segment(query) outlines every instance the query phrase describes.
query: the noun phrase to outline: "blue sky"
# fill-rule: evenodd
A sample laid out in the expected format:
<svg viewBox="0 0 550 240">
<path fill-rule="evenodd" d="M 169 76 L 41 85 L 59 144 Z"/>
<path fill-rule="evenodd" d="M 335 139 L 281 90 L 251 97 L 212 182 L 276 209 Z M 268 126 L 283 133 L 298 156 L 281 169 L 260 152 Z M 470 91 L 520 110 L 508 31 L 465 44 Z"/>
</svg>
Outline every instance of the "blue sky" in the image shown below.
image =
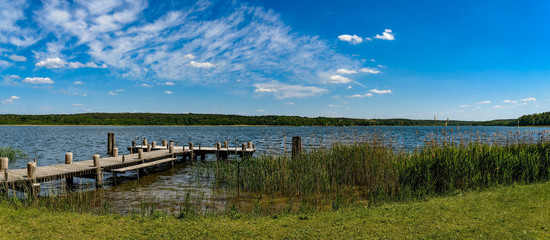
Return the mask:
<svg viewBox="0 0 550 240">
<path fill-rule="evenodd" d="M 486 120 L 515 117 L 550 110 L 550 31 L 550 2 L 544 1 L 336 1 L 263 1 L 259 0 L 211 1 L 146 1 L 142 0 L 70 1 L 46 1 L 0 0 L 0 113 L 34 114 L 100 112 L 216 113 L 252 115 L 286 115 L 373 118 L 394 118 L 429 119 Z"/>
</svg>

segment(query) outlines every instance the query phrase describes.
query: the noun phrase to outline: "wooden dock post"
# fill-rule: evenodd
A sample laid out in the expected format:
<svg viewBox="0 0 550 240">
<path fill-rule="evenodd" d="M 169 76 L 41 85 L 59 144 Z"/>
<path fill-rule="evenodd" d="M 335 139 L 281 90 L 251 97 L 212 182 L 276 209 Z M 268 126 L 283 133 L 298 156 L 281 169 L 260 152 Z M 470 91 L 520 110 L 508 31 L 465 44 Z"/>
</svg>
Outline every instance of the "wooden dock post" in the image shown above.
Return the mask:
<svg viewBox="0 0 550 240">
<path fill-rule="evenodd" d="M 118 157 L 119 152 L 118 149 L 119 148 L 113 148 L 113 152 L 112 156 L 114 157 Z"/>
<path fill-rule="evenodd" d="M 220 157 L 221 144 L 222 143 L 218 142 L 214 145 L 216 146 L 216 150 L 215 155 L 217 161 L 218 159 L 219 161 Z"/>
<path fill-rule="evenodd" d="M 167 147 L 167 140 L 162 140 L 162 146 Z"/>
<path fill-rule="evenodd" d="M 136 140 L 132 141 L 132 146 L 130 150 L 130 154 L 131 154 L 135 153 L 133 152 L 136 147 L 136 141 L 134 141 Z"/>
<path fill-rule="evenodd" d="M 142 146 L 143 148 L 143 146 L 147 146 L 148 144 L 148 143 L 147 139 L 143 139 Z"/>
<path fill-rule="evenodd" d="M 147 146 L 147 152 L 151 152 L 152 148 L 152 146 L 153 145 L 149 144 Z"/>
<path fill-rule="evenodd" d="M 4 171 L 9 168 L 8 167 L 9 159 L 7 157 L 3 157 L 1 158 L 0 159 L 0 171 Z"/>
<path fill-rule="evenodd" d="M 225 141 L 223 143 L 223 148 L 227 148 L 226 149 L 228 148 L 228 143 L 229 142 Z"/>
<path fill-rule="evenodd" d="M 157 146 L 156 141 L 152 141 L 151 146 L 153 147 L 151 148 L 156 148 Z"/>
<path fill-rule="evenodd" d="M 252 142 L 248 141 L 250 142 L 247 142 L 247 148 L 252 149 L 253 147 L 253 146 Z"/>
<path fill-rule="evenodd" d="M 301 138 L 300 136 L 294 136 L 292 139 L 292 158 L 294 158 L 300 155 L 301 155 L 302 151 L 302 147 Z"/>
<path fill-rule="evenodd" d="M 28 162 L 27 165 L 27 177 L 30 181 L 28 183 L 28 190 L 29 190 L 28 194 L 33 197 L 37 195 L 39 193 L 40 189 L 40 184 L 36 183 L 35 184 L 36 176 L 36 166 L 37 168 L 36 162 Z"/>
<path fill-rule="evenodd" d="M 65 164 L 72 164 L 73 162 L 73 153 L 71 152 L 67 152 L 65 155 Z M 72 188 L 73 184 L 73 177 L 68 177 L 65 179 L 68 188 Z"/>
<path fill-rule="evenodd" d="M 194 153 L 193 150 L 193 144 L 191 141 L 189 144 L 190 157 L 189 157 L 191 161 L 195 159 Z"/>
<path fill-rule="evenodd" d="M 114 133 L 108 133 L 107 150 L 107 154 L 111 156 L 112 156 L 113 148 L 115 147 L 114 144 Z"/>
<path fill-rule="evenodd" d="M 242 143 L 242 149 L 241 147 L 242 155 L 243 158 L 247 156 L 246 151 L 247 147 L 247 143 Z"/>
<path fill-rule="evenodd" d="M 99 154 L 95 154 L 94 156 L 93 154 L 93 162 L 94 166 L 96 169 L 96 179 L 95 177 L 96 184 L 96 188 L 101 188 L 102 186 L 102 178 L 103 178 L 102 174 L 102 170 L 100 164 L 100 156 Z"/>
<path fill-rule="evenodd" d="M 139 148 L 141 149 L 138 149 L 138 158 L 139 160 L 143 160 L 143 149 Z"/>
</svg>

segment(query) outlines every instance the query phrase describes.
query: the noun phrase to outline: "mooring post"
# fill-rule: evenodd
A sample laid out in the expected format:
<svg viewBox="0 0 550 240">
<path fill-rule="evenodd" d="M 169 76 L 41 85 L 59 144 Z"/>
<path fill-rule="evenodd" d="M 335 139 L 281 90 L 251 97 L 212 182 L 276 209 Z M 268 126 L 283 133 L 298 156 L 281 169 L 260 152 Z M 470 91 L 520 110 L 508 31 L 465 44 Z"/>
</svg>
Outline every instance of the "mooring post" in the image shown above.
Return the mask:
<svg viewBox="0 0 550 240">
<path fill-rule="evenodd" d="M 192 142 L 189 143 L 190 159 L 191 161 L 194 160 L 193 144 Z"/>
<path fill-rule="evenodd" d="M 170 145 L 169 148 L 169 153 L 172 153 L 173 155 L 174 150 L 174 146 L 172 145 Z"/>
<path fill-rule="evenodd" d="M 242 150 L 242 156 L 243 158 L 247 156 L 246 155 L 247 143 L 242 143 L 242 147 L 241 152 Z"/>
<path fill-rule="evenodd" d="M 151 146 L 152 144 L 152 148 L 156 148 L 157 146 L 156 141 L 152 141 Z"/>
<path fill-rule="evenodd" d="M 144 138 L 142 143 L 142 147 L 149 145 L 148 144 L 148 143 L 147 139 Z"/>
<path fill-rule="evenodd" d="M 162 146 L 167 147 L 167 140 L 162 140 Z"/>
<path fill-rule="evenodd" d="M 65 164 L 72 164 L 73 162 L 73 153 L 71 152 L 67 152 L 65 155 Z M 73 185 L 73 177 L 67 177 L 66 179 L 66 183 L 69 188 L 71 188 Z"/>
<path fill-rule="evenodd" d="M 252 149 L 253 147 L 251 146 L 253 146 L 252 142 L 248 141 L 250 142 L 247 142 L 247 148 Z"/>
<path fill-rule="evenodd" d="M 292 158 L 294 158 L 300 155 L 301 155 L 302 151 L 301 137 L 299 136 L 294 136 L 292 139 Z"/>
<path fill-rule="evenodd" d="M 113 155 L 113 150 L 116 146 L 115 138 L 115 134 L 113 133 L 108 133 L 108 139 L 107 150 L 107 154 L 111 156 Z"/>
<path fill-rule="evenodd" d="M 138 158 L 139 160 L 143 160 L 143 149 L 139 148 L 141 149 L 138 149 Z"/>
<path fill-rule="evenodd" d="M 119 152 L 118 149 L 119 148 L 113 148 L 113 152 L 112 156 L 114 157 L 118 157 Z"/>
<path fill-rule="evenodd" d="M 0 159 L 0 171 L 5 171 L 5 169 L 8 169 L 8 165 L 9 159 L 7 157 L 3 157 L 1 158 Z"/>
<path fill-rule="evenodd" d="M 93 162 L 94 166 L 96 169 L 96 179 L 95 177 L 96 184 L 96 188 L 101 188 L 102 186 L 102 170 L 100 164 L 100 156 L 99 154 L 95 154 L 94 156 L 93 154 Z"/>
<path fill-rule="evenodd" d="M 216 152 L 215 157 L 216 155 L 216 160 L 219 160 L 220 158 L 221 143 L 219 142 L 218 142 L 215 144 L 216 148 Z"/>
<path fill-rule="evenodd" d="M 223 148 L 227 148 L 226 149 L 228 148 L 228 143 L 229 142 L 225 141 L 223 143 Z"/>
<path fill-rule="evenodd" d="M 28 162 L 27 165 L 27 178 L 29 179 L 28 186 L 29 192 L 28 192 L 32 197 L 36 196 L 39 190 L 36 189 L 36 186 L 37 187 L 35 183 L 36 177 L 36 163 L 34 162 Z"/>
<path fill-rule="evenodd" d="M 130 154 L 133 154 L 134 152 L 135 147 L 136 149 L 136 141 L 134 141 L 136 140 L 132 141 L 132 146 L 130 150 Z"/>
<path fill-rule="evenodd" d="M 152 148 L 152 146 L 153 145 L 149 144 L 147 146 L 147 152 L 151 152 Z"/>
</svg>

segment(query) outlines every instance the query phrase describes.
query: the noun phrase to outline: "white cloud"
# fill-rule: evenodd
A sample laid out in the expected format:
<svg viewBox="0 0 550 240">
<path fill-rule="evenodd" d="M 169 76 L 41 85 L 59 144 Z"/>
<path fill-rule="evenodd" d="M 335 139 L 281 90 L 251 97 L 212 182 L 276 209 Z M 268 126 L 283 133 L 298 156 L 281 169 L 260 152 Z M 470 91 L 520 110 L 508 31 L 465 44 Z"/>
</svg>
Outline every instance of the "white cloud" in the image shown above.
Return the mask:
<svg viewBox="0 0 550 240">
<path fill-rule="evenodd" d="M 193 54 L 187 54 L 183 56 L 183 57 L 187 59 L 192 60 L 196 58 Z"/>
<path fill-rule="evenodd" d="M 76 81 L 72 84 L 77 85 L 82 85 L 85 84 L 81 81 Z"/>
<path fill-rule="evenodd" d="M 374 38 L 384 40 L 394 40 L 394 34 L 393 34 L 391 29 L 385 29 L 385 30 L 382 34 L 382 35 L 377 34 Z"/>
<path fill-rule="evenodd" d="M 164 91 L 165 94 L 173 94 L 173 92 L 171 91 Z"/>
<path fill-rule="evenodd" d="M 460 108 L 464 108 L 471 107 L 471 105 L 463 104 L 464 105 L 459 105 Z"/>
<path fill-rule="evenodd" d="M 164 85 L 172 86 L 176 84 L 172 82 L 165 82 Z"/>
<path fill-rule="evenodd" d="M 21 77 L 17 75 L 11 75 L 8 77 L 15 79 L 20 79 Z"/>
<path fill-rule="evenodd" d="M 337 73 L 344 74 L 355 74 L 358 72 L 354 70 L 343 69 L 339 69 L 338 68 Z"/>
<path fill-rule="evenodd" d="M 332 107 L 330 108 L 338 107 L 336 105 L 330 104 L 326 107 Z"/>
<path fill-rule="evenodd" d="M 520 101 L 525 102 L 529 102 L 531 101 L 535 102 L 536 100 L 536 98 L 531 97 L 529 98 L 520 99 Z"/>
<path fill-rule="evenodd" d="M 491 101 L 487 100 L 479 102 L 476 104 L 491 104 Z"/>
<path fill-rule="evenodd" d="M 11 96 L 10 98 L 0 101 L 4 104 L 13 104 L 15 99 L 16 100 L 20 99 L 20 97 L 16 96 Z"/>
<path fill-rule="evenodd" d="M 109 67 L 105 64 L 99 65 L 95 64 L 97 63 L 89 62 L 85 64 L 78 62 L 71 62 L 68 64 L 68 68 L 76 69 L 79 68 L 106 68 Z"/>
<path fill-rule="evenodd" d="M 356 94 L 349 96 L 346 97 L 350 98 L 362 98 L 367 97 L 371 97 L 374 95 L 371 93 L 368 93 L 364 94 Z"/>
<path fill-rule="evenodd" d="M 53 80 L 48 77 L 28 77 L 23 80 L 23 83 L 34 84 L 53 84 L 54 82 Z"/>
<path fill-rule="evenodd" d="M 79 107 L 84 106 L 84 104 L 80 104 L 74 103 L 76 104 L 71 104 L 75 107 Z"/>
<path fill-rule="evenodd" d="M 10 58 L 10 59 L 17 62 L 22 62 L 27 61 L 27 58 L 23 56 L 19 56 L 15 54 L 12 55 L 8 57 Z"/>
<path fill-rule="evenodd" d="M 371 89 L 370 91 L 369 89 L 369 92 L 377 94 L 392 94 L 392 91 L 388 89 L 386 90 Z"/>
<path fill-rule="evenodd" d="M 360 69 L 361 72 L 366 73 L 373 74 L 377 74 L 381 73 L 381 71 L 375 68 L 371 68 L 368 67 Z"/>
<path fill-rule="evenodd" d="M 261 94 L 271 94 L 277 99 L 298 98 L 302 98 L 316 96 L 328 93 L 329 90 L 313 86 L 293 85 L 286 84 L 277 82 L 272 82 L 270 83 L 260 83 L 254 84 L 255 89 L 254 92 Z"/>
<path fill-rule="evenodd" d="M 354 88 L 350 85 L 346 87 L 348 88 L 346 89 L 350 89 Z"/>
<path fill-rule="evenodd" d="M 200 62 L 192 61 L 188 64 L 191 66 L 197 68 L 213 68 L 214 66 L 214 64 L 207 62 Z"/>
<path fill-rule="evenodd" d="M 518 102 L 514 100 L 504 100 L 503 103 L 508 103 L 517 104 Z"/>
<path fill-rule="evenodd" d="M 294 105 L 294 103 L 292 102 L 287 102 L 286 105 Z"/>
<path fill-rule="evenodd" d="M 46 59 L 41 61 L 35 64 L 35 66 L 40 67 L 45 67 L 49 69 L 62 68 L 66 67 L 67 63 L 68 62 L 59 58 L 48 58 Z"/>
<path fill-rule="evenodd" d="M 370 59 L 371 62 L 376 62 L 376 60 L 374 59 Z"/>
<path fill-rule="evenodd" d="M 153 87 L 152 86 L 148 84 L 144 83 L 142 84 L 141 85 L 141 86 L 149 88 Z"/>
<path fill-rule="evenodd" d="M 107 94 L 114 96 L 118 95 L 119 94 L 113 91 L 111 91 Z"/>
<path fill-rule="evenodd" d="M 262 109 L 258 109 L 257 112 L 262 113 L 267 113 L 267 111 Z"/>
<path fill-rule="evenodd" d="M 388 66 L 379 64 L 377 66 L 380 68 L 385 68 Z"/>
<path fill-rule="evenodd" d="M 509 106 L 495 105 L 494 104 L 493 108 L 498 109 L 512 108 Z"/>
<path fill-rule="evenodd" d="M 340 84 L 344 83 L 348 83 L 353 82 L 348 78 L 344 77 L 340 75 L 331 75 L 329 79 L 329 83 Z"/>
<path fill-rule="evenodd" d="M 345 35 L 340 35 L 339 34 L 338 39 L 342 41 L 349 42 L 351 44 L 358 44 L 364 41 L 363 40 L 361 37 L 360 37 L 356 35 L 352 35 L 344 34 Z"/>
</svg>

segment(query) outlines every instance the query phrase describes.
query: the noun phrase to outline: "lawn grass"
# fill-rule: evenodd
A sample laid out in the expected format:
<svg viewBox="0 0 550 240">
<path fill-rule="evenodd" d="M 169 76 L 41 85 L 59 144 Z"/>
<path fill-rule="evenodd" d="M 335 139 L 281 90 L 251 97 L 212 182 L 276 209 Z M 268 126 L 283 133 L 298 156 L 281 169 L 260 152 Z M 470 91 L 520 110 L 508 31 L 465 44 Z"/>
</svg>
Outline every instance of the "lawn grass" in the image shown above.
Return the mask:
<svg viewBox="0 0 550 240">
<path fill-rule="evenodd" d="M 550 239 L 550 182 L 525 185 L 513 185 L 502 187 L 492 187 L 486 190 L 457 193 L 453 196 L 437 197 L 422 201 L 391 203 L 368 207 L 357 205 L 348 206 L 335 211 L 296 212 L 278 215 L 230 214 L 195 216 L 180 219 L 160 213 L 147 217 L 136 215 L 125 216 L 115 215 L 99 215 L 47 210 L 37 207 L 27 207 L 6 203 L 0 203 L 0 219 L 2 231 L 0 235 L 1 239 L 32 239 L 36 238 L 53 239 L 57 238 L 72 239 L 210 239 L 292 238 L 321 239 L 344 238 L 387 238 L 391 239 L 416 238 L 459 239 L 469 238 L 510 239 L 526 238 L 531 239 Z"/>
</svg>

